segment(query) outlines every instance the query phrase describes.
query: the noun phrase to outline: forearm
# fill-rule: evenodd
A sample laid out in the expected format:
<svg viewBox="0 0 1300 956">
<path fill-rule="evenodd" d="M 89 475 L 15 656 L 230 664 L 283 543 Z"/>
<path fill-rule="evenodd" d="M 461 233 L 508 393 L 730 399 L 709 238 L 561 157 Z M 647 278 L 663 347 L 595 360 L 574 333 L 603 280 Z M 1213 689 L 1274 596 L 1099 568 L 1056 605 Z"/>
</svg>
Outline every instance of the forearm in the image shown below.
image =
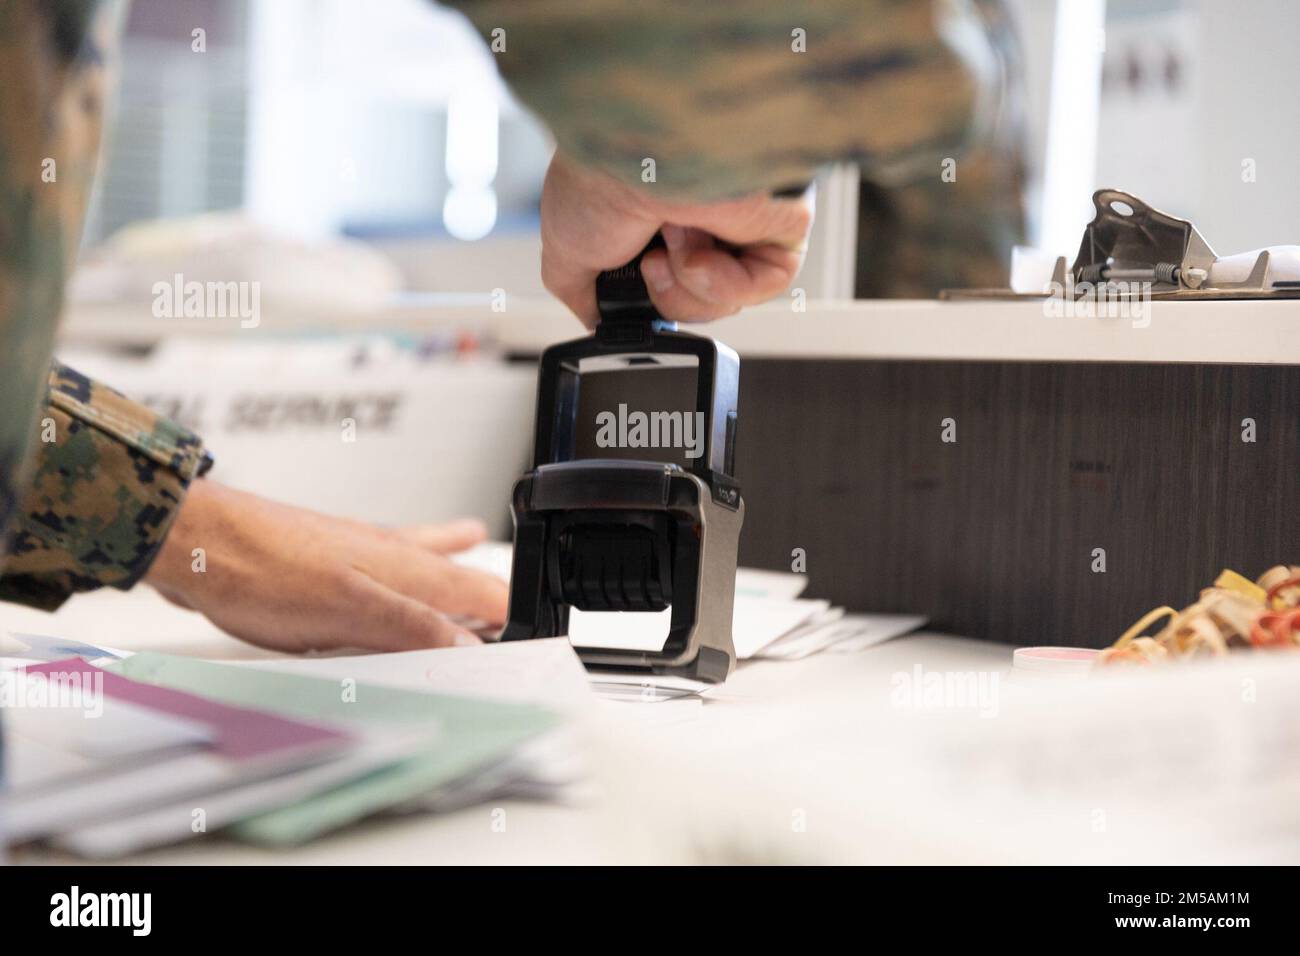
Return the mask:
<svg viewBox="0 0 1300 956">
<path fill-rule="evenodd" d="M 546 121 L 561 148 L 578 161 L 602 169 L 625 182 L 650 188 L 649 175 L 660 194 L 697 199 L 714 199 L 806 183 L 821 163 L 851 159 L 874 171 L 897 170 L 922 158 L 955 154 L 972 130 L 981 93 L 996 80 L 973 69 L 943 37 L 963 35 L 967 52 L 983 37 L 977 16 L 949 11 L 940 23 L 942 5 L 911 0 L 826 0 L 813 5 L 751 0 L 723 3 L 645 3 L 632 0 L 451 0 L 465 12 L 490 44 L 497 40 L 496 62 L 518 95 Z"/>
</svg>

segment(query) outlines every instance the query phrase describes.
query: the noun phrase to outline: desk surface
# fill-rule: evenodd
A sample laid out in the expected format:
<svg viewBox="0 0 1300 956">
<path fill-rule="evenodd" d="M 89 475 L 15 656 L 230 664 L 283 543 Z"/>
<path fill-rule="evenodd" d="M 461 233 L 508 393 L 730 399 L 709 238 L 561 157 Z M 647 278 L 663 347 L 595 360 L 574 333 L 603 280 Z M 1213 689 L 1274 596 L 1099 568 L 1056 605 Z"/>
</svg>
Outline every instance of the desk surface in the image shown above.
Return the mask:
<svg viewBox="0 0 1300 956">
<path fill-rule="evenodd" d="M 591 717 L 572 722 L 589 765 L 588 792 L 563 805 L 508 801 L 445 814 L 373 819 L 297 849 L 272 851 L 234 843 L 218 834 L 130 858 L 141 863 L 409 864 L 771 862 L 810 863 L 1300 863 L 1300 835 L 1293 818 L 1300 781 L 1292 756 L 1300 736 L 1300 710 L 1294 704 L 1300 660 L 1289 654 L 1236 655 L 1230 660 L 1110 673 L 1099 678 L 1053 677 L 1012 669 L 1008 646 L 922 632 L 854 654 L 825 653 L 796 662 L 748 662 L 704 699 L 646 703 L 596 701 Z M 55 615 L 0 605 L 0 629 L 48 633 L 117 647 L 232 659 L 266 656 L 144 589 L 128 594 L 102 592 L 72 601 Z M 18 862 L 68 862 L 59 852 L 27 849 Z"/>
<path fill-rule="evenodd" d="M 606 801 L 588 795 L 570 806 L 512 801 L 444 814 L 370 820 L 300 848 L 274 851 L 240 844 L 216 835 L 133 857 L 123 862 L 227 864 L 243 863 L 358 864 L 632 862 L 642 857 L 643 846 L 609 840 L 609 832 L 620 825 Z M 793 662 L 760 661 L 741 663 L 733 677 L 707 699 L 653 703 L 597 702 L 606 746 L 624 734 L 640 748 L 672 752 L 730 733 L 724 717 L 763 713 L 771 704 L 812 706 L 824 695 L 870 684 L 882 687 L 890 674 L 919 667 L 1006 669 L 1011 661 L 1008 647 L 922 633 L 856 654 L 823 654 Z M 48 633 L 123 649 L 189 654 L 214 659 L 247 659 L 279 656 L 233 640 L 196 614 L 175 608 L 146 588 L 127 594 L 107 591 L 75 598 L 54 615 L 7 605 L 0 606 L 0 629 Z M 39 863 L 67 862 L 70 858 L 59 852 L 29 849 L 17 855 L 15 862 Z M 506 810 L 506 832 L 494 829 L 492 811 L 499 806 Z"/>
</svg>

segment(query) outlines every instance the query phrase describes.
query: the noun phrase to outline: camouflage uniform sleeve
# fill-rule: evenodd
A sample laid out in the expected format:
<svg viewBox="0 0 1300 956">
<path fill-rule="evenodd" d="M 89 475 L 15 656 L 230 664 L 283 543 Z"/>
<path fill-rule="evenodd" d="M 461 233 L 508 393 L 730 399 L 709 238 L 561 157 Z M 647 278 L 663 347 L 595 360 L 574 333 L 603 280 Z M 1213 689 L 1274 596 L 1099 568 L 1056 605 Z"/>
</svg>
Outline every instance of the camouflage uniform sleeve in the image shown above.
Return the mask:
<svg viewBox="0 0 1300 956">
<path fill-rule="evenodd" d="M 0 0 L 0 530 L 0 598 L 53 609 L 71 593 L 106 585 L 129 587 L 146 571 L 173 520 L 186 487 L 208 462 L 197 437 L 70 369 L 50 364 L 51 346 L 62 303 L 63 283 L 75 259 L 97 159 L 111 69 L 126 4 L 115 0 Z"/>
<path fill-rule="evenodd" d="M 49 372 L 48 400 L 39 427 L 40 440 L 33 478 L 9 528 L 9 555 L 0 578 L 0 599 L 51 609 L 58 607 L 70 594 L 107 585 L 126 590 L 146 572 L 170 527 L 191 480 L 207 471 L 212 461 L 196 435 L 139 404 L 57 362 Z"/>
<path fill-rule="evenodd" d="M 859 190 L 858 248 L 855 297 L 859 298 L 930 298 L 944 289 L 1001 287 L 1007 284 L 1013 246 L 1027 242 L 1025 204 L 1027 179 L 1026 86 L 1018 37 L 1002 0 L 976 0 L 974 6 L 1003 81 L 999 108 L 959 160 L 953 157 L 946 175 L 939 175 L 940 163 L 907 181 L 887 181 L 864 175 Z"/>
<path fill-rule="evenodd" d="M 29 465 L 28 450 L 44 389 L 55 328 L 61 306 L 64 279 L 75 258 L 98 150 L 106 85 L 105 57 L 116 31 L 121 5 L 90 0 L 2 0 L 0 7 L 0 528 L 4 528 L 21 495 Z"/>
<path fill-rule="evenodd" d="M 873 179 L 894 179 L 958 153 L 996 109 L 1002 80 L 972 0 L 820 0 L 816 3 L 746 0 L 728 2 L 612 0 L 450 0 L 469 17 L 494 52 L 502 74 L 522 100 L 541 115 L 566 153 L 629 182 L 642 184 L 646 160 L 654 160 L 654 183 L 678 196 L 712 198 L 808 182 L 819 165 L 836 160 L 856 161 Z"/>
</svg>

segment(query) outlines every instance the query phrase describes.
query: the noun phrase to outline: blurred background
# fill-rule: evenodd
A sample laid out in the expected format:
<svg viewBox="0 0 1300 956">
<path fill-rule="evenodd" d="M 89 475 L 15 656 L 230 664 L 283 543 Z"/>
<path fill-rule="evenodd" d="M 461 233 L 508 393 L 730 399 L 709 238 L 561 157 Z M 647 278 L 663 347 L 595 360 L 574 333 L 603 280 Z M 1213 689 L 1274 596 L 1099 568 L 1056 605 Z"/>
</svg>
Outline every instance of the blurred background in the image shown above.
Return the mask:
<svg viewBox="0 0 1300 956">
<path fill-rule="evenodd" d="M 217 453 L 222 480 L 275 496 L 380 521 L 418 520 L 468 512 L 487 517 L 505 535 L 507 492 L 529 452 L 533 374 L 528 363 L 507 363 L 580 330 L 546 295 L 538 275 L 538 198 L 552 147 L 545 129 L 513 99 L 497 75 L 492 54 L 460 15 L 421 0 L 134 0 L 126 33 L 119 99 L 64 325 L 64 358 L 199 428 Z M 1016 147 L 1024 161 L 1020 226 L 1000 236 L 993 260 L 944 272 L 961 284 L 1004 285 L 1012 241 L 1074 257 L 1097 185 L 1118 186 L 1195 223 L 1220 254 L 1300 240 L 1300 189 L 1292 172 L 1300 144 L 1294 113 L 1300 66 L 1293 47 L 1300 15 L 1293 0 L 1008 0 L 1003 9 L 1019 42 Z M 835 167 L 821 177 L 817 228 L 799 284 L 812 303 L 876 294 L 930 296 L 938 289 L 905 284 L 883 289 L 858 264 L 879 240 L 878 198 L 851 167 Z M 157 315 L 152 285 L 176 274 L 188 280 L 256 281 L 259 297 L 257 322 Z M 310 490 L 301 485 L 303 468 L 322 477 Z M 357 496 L 359 475 L 373 493 Z"/>
<path fill-rule="evenodd" d="M 497 76 L 491 53 L 460 15 L 422 0 L 134 0 L 125 41 L 120 101 L 102 182 L 85 237 L 90 246 L 132 221 L 241 208 L 268 225 L 305 237 L 344 235 L 364 239 L 397 264 L 408 290 L 466 294 L 503 286 L 522 294 L 543 295 L 536 269 L 537 199 L 551 148 L 545 129 L 515 102 Z M 1291 173 L 1300 142 L 1293 111 L 1300 66 L 1290 41 L 1300 17 L 1290 0 L 1007 0 L 1024 61 L 1029 189 L 1028 242 L 1073 252 L 1090 213 L 1089 193 L 1099 183 L 1123 188 L 1168 211 L 1194 219 L 1220 252 L 1295 240 L 1291 225 L 1300 220 L 1300 192 Z M 206 51 L 196 56 L 191 35 L 197 24 L 206 31 Z M 1243 161 L 1254 160 L 1255 179 L 1242 180 Z"/>
</svg>

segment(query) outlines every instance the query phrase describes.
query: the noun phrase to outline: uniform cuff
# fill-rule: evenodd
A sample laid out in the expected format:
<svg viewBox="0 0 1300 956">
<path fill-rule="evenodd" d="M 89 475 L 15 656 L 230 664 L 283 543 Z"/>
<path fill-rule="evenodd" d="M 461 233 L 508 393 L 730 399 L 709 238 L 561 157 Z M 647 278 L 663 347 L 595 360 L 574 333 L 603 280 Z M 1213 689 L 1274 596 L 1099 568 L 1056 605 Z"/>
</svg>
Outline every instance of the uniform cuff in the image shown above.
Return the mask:
<svg viewBox="0 0 1300 956">
<path fill-rule="evenodd" d="M 0 599 L 52 610 L 74 593 L 106 586 L 127 590 L 147 572 L 169 530 L 191 481 L 211 468 L 212 461 L 199 436 L 155 412 L 57 362 L 50 371 L 48 398 L 41 417 L 32 481 L 9 530 L 8 554 L 0 581 Z"/>
</svg>

